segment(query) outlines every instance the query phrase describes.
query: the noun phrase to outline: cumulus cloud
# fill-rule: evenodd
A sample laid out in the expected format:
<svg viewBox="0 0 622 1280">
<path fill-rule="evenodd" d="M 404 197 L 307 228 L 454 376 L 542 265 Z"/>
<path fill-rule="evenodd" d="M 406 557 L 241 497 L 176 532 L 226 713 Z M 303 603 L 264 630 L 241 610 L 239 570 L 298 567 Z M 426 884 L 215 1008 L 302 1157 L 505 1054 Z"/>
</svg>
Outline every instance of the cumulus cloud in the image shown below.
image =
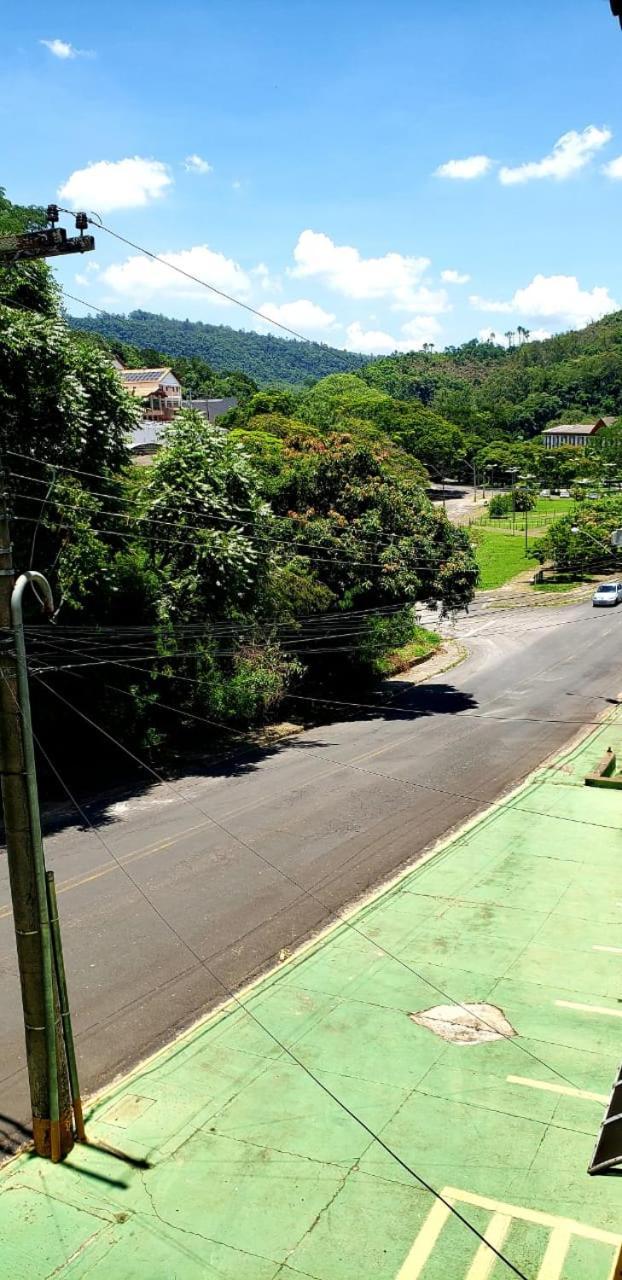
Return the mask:
<svg viewBox="0 0 622 1280">
<path fill-rule="evenodd" d="M 452 159 L 439 166 L 435 172 L 435 176 L 453 180 L 470 181 L 481 177 L 488 173 L 492 166 L 492 159 L 485 155 L 480 154 L 457 160 Z"/>
<path fill-rule="evenodd" d="M 202 174 L 208 174 L 214 170 L 209 162 L 197 154 L 193 153 L 185 158 L 184 167 L 187 172 Z"/>
<path fill-rule="evenodd" d="M 492 300 L 484 298 L 479 295 L 470 295 L 469 300 L 471 306 L 475 309 L 480 311 L 511 314 L 515 309 L 512 302 Z"/>
<path fill-rule="evenodd" d="M 441 331 L 440 324 L 435 318 L 426 316 L 416 316 L 402 326 L 400 331 L 405 337 L 396 337 L 383 330 L 364 330 L 359 321 L 350 324 L 346 329 L 348 349 L 369 354 L 389 354 L 395 351 L 408 351 L 419 349 L 426 343 L 433 343 Z"/>
<path fill-rule="evenodd" d="M 69 202 L 73 208 L 95 209 L 102 212 L 124 208 L 141 207 L 163 196 L 172 183 L 167 166 L 161 162 L 136 156 L 113 162 L 100 161 L 74 171 L 58 190 L 58 197 Z"/>
<path fill-rule="evenodd" d="M 447 301 L 443 291 L 436 292 L 419 288 L 421 278 L 430 264 L 429 258 L 407 256 L 393 252 L 377 257 L 364 258 L 355 247 L 335 244 L 327 235 L 307 229 L 301 233 L 294 250 L 295 265 L 288 274 L 298 278 L 319 278 L 333 290 L 347 297 L 355 299 L 388 298 L 395 309 L 440 311 L 446 309 Z"/>
<path fill-rule="evenodd" d="M 155 261 L 140 255 L 131 255 L 124 262 L 110 265 L 101 274 L 101 280 L 117 294 L 138 301 L 161 294 L 179 298 L 195 298 L 200 294 L 203 301 L 219 305 L 228 305 L 226 300 L 171 270 L 167 263 L 191 274 L 229 293 L 246 300 L 252 291 L 250 278 L 238 263 L 210 249 L 208 245 L 199 245 L 179 252 L 169 252 L 159 255 L 163 261 Z"/>
<path fill-rule="evenodd" d="M 590 290 L 581 289 L 577 277 L 562 275 L 545 276 L 538 273 L 526 287 L 517 290 L 510 301 L 493 301 L 484 299 L 475 295 L 470 298 L 471 305 L 480 310 L 531 317 L 550 318 L 573 327 L 581 327 L 618 309 L 618 304 L 611 296 L 607 287 L 596 286 Z"/>
<path fill-rule="evenodd" d="M 272 274 L 265 263 L 261 262 L 250 270 L 250 275 L 257 278 L 262 289 L 267 292 L 278 293 L 282 291 L 282 282 L 280 276 Z"/>
<path fill-rule="evenodd" d="M 334 315 L 308 299 L 300 299 L 295 301 L 278 304 L 271 302 L 266 302 L 258 309 L 266 316 L 303 333 L 325 331 L 335 327 L 336 319 Z"/>
<path fill-rule="evenodd" d="M 617 309 L 618 305 L 610 295 L 607 287 L 597 286 L 590 290 L 582 290 L 576 276 L 547 276 L 536 275 L 527 287 L 516 292 L 513 300 L 516 311 L 529 316 L 557 317 L 579 327 L 599 318 Z"/>
<path fill-rule="evenodd" d="M 446 269 L 441 272 L 441 279 L 446 283 L 460 285 L 467 284 L 471 278 L 469 274 L 460 272 L 453 269 Z"/>
<path fill-rule="evenodd" d="M 622 156 L 619 156 L 607 163 L 603 168 L 603 173 L 608 177 L 615 180 L 622 180 Z"/>
<path fill-rule="evenodd" d="M 69 42 L 64 41 L 58 38 L 52 39 L 41 39 L 40 43 L 48 49 L 52 55 L 61 60 L 66 60 L 73 59 L 80 56 L 90 56 L 84 51 L 78 50 Z"/>
<path fill-rule="evenodd" d="M 613 135 L 608 128 L 599 128 L 591 124 L 580 132 L 573 130 L 562 135 L 555 144 L 551 152 L 539 161 L 530 162 L 514 167 L 503 166 L 499 173 L 499 181 L 505 185 L 516 185 L 534 180 L 551 178 L 562 182 L 585 167 L 592 159 L 611 139 Z"/>
</svg>

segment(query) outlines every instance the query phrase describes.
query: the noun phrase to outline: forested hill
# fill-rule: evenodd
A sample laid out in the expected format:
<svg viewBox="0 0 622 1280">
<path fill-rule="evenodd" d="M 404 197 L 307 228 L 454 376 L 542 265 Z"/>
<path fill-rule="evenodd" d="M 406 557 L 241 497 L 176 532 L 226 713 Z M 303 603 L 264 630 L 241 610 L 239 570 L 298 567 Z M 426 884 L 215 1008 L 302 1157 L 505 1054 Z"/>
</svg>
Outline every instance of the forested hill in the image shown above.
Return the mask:
<svg viewBox="0 0 622 1280">
<path fill-rule="evenodd" d="M 337 349 L 318 343 L 309 343 L 222 326 L 169 318 L 163 315 L 137 310 L 128 315 L 102 314 L 95 317 L 67 317 L 72 327 L 104 336 L 114 345 L 115 341 L 166 352 L 171 356 L 199 357 L 217 371 L 240 370 L 261 386 L 278 383 L 297 385 L 335 373 L 351 372 L 368 363 L 369 357 Z"/>
<path fill-rule="evenodd" d="M 368 384 L 403 401 L 416 399 L 463 428 L 484 436 L 504 431 L 527 438 L 539 434 L 550 422 L 583 420 L 594 415 L 622 415 L 622 312 L 616 312 L 580 330 L 563 333 L 542 341 L 529 341 L 526 330 L 514 336 L 514 344 L 509 351 L 494 343 L 475 340 L 440 352 L 416 352 L 377 359 L 360 373 Z"/>
</svg>

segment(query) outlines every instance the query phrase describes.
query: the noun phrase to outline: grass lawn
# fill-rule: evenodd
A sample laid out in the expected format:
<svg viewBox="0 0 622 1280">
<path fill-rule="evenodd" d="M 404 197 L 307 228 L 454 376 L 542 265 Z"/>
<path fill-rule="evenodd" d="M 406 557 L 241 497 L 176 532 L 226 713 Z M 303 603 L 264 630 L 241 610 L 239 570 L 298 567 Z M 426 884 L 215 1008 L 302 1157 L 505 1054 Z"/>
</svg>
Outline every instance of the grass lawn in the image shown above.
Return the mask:
<svg viewBox="0 0 622 1280">
<path fill-rule="evenodd" d="M 528 526 L 530 531 L 544 532 L 556 520 L 569 513 L 575 505 L 572 499 L 563 499 L 537 498 L 535 507 L 528 514 Z M 511 514 L 497 519 L 490 518 L 487 514 L 472 520 L 471 525 L 477 527 L 482 522 L 481 527 L 492 528 L 510 532 L 514 526 L 517 536 L 524 527 L 525 515 L 521 512 L 517 512 L 514 521 Z"/>
<path fill-rule="evenodd" d="M 579 586 L 585 585 L 586 579 L 576 579 L 578 580 L 556 581 L 548 581 L 534 584 L 534 590 L 539 592 L 560 593 L 570 591 Z"/>
<path fill-rule="evenodd" d="M 473 539 L 476 544 L 476 557 L 480 572 L 479 588 L 489 590 L 501 586 L 522 572 L 529 569 L 536 570 L 538 566 L 533 559 L 525 555 L 523 537 L 513 536 L 509 533 L 488 528 L 481 528 L 470 532 L 476 535 Z"/>
<path fill-rule="evenodd" d="M 384 677 L 395 675 L 407 670 L 417 662 L 421 661 L 430 656 L 438 649 L 441 643 L 441 637 L 437 634 L 422 627 L 417 627 L 413 640 L 391 653 L 377 660 L 375 666 L 377 674 Z"/>
</svg>

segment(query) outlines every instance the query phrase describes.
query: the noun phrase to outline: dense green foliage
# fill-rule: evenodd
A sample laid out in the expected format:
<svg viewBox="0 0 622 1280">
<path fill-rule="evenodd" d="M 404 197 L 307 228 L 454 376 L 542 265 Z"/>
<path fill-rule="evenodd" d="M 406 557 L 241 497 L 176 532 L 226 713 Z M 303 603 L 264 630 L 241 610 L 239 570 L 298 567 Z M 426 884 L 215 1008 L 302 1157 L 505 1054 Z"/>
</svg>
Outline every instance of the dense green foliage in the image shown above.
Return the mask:
<svg viewBox="0 0 622 1280">
<path fill-rule="evenodd" d="M 556 521 L 536 546 L 536 554 L 541 561 L 553 560 L 559 570 L 584 572 L 591 569 L 607 570 L 613 567 L 620 573 L 619 562 L 620 552 L 612 549 L 610 540 L 613 530 L 622 528 L 622 494 L 617 493 L 591 500 L 587 499 L 576 505 L 573 511 Z"/>
<path fill-rule="evenodd" d="M 379 359 L 359 373 L 368 384 L 401 400 L 418 400 L 480 439 L 490 439 L 501 433 L 510 438 L 532 439 L 553 421 L 581 421 L 596 416 L 622 413 L 622 312 L 617 312 L 581 330 L 558 335 L 544 341 L 526 342 L 506 350 L 492 342 L 471 341 L 458 348 L 449 347 L 442 353 L 416 352 Z"/>
<path fill-rule="evenodd" d="M 0 273 L 0 403 L 4 461 L 8 464 L 17 569 L 36 563 L 50 578 L 61 628 L 33 642 L 45 655 L 48 693 L 35 680 L 34 701 L 38 727 L 70 748 L 62 763 L 101 759 L 102 739 L 53 698 L 55 689 L 125 742 L 155 751 L 181 744 L 200 744 L 231 727 L 245 728 L 274 715 L 293 682 L 304 681 L 309 691 L 330 680 L 371 678 L 384 652 L 416 642 L 411 605 L 418 600 L 439 601 L 445 610 L 471 600 L 477 572 L 468 535 L 454 528 L 425 496 L 426 472 L 410 450 L 416 423 L 435 425 L 434 415 L 419 405 L 400 404 L 348 374 L 335 374 L 310 388 L 260 390 L 246 374 L 218 374 L 199 357 L 181 358 L 175 368 L 193 394 L 235 394 L 240 402 L 224 430 L 190 410 L 177 414 L 151 467 L 132 467 L 126 445 L 138 408 L 125 391 L 110 359 L 113 349 L 128 363 L 172 363 L 165 351 L 124 346 L 68 327 L 47 265 L 8 268 Z M 100 658 L 106 636 L 127 625 L 138 629 L 135 647 L 120 644 L 111 663 Z M 0 209 L 3 226 L 32 225 L 42 218 L 38 210 L 15 210 L 7 201 Z M 29 596 L 30 617 L 36 617 L 36 602 Z M 362 610 L 354 623 L 342 615 Z M 71 675 L 59 670 L 71 659 Z"/>
<path fill-rule="evenodd" d="M 227 326 L 171 319 L 162 315 L 136 310 L 127 315 L 99 314 L 94 317 L 68 318 L 72 327 L 87 332 L 100 334 L 113 343 L 126 343 L 140 349 L 149 349 L 167 352 L 170 357 L 195 357 L 207 362 L 217 373 L 235 370 L 240 371 L 260 385 L 280 382 L 296 385 L 337 372 L 357 369 L 367 363 L 367 357 L 314 342 L 300 342 L 293 339 L 233 329 Z"/>
</svg>

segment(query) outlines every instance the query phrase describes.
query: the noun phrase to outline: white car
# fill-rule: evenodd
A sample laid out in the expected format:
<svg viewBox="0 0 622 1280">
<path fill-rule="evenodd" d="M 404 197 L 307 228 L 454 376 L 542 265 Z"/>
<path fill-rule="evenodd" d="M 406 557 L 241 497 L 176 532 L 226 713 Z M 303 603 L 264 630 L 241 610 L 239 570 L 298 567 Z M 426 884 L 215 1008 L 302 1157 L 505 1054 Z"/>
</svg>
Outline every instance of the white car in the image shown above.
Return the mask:
<svg viewBox="0 0 622 1280">
<path fill-rule="evenodd" d="M 622 602 L 622 582 L 611 582 L 609 583 L 603 583 L 598 586 L 592 597 L 592 602 L 594 607 L 614 607 Z"/>
</svg>

